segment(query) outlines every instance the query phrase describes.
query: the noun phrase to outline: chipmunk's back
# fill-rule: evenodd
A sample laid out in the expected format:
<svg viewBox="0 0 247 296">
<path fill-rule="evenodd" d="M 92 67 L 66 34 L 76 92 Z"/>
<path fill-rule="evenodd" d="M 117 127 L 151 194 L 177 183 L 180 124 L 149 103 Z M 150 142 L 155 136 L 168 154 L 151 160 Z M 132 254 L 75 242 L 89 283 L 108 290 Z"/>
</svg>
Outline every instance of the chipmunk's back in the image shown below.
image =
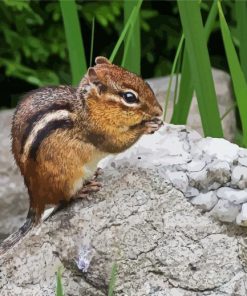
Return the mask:
<svg viewBox="0 0 247 296">
<path fill-rule="evenodd" d="M 18 104 L 13 118 L 12 128 L 11 132 L 13 141 L 12 142 L 12 150 L 14 154 L 15 158 L 18 164 L 22 153 L 23 153 L 25 144 L 28 139 L 31 135 L 35 126 L 40 122 L 46 117 L 51 121 L 56 120 L 56 118 L 63 117 L 61 114 L 68 112 L 72 112 L 79 103 L 76 96 L 76 89 L 72 87 L 68 86 L 59 86 L 57 87 L 47 87 L 38 89 L 30 92 L 26 94 Z"/>
</svg>

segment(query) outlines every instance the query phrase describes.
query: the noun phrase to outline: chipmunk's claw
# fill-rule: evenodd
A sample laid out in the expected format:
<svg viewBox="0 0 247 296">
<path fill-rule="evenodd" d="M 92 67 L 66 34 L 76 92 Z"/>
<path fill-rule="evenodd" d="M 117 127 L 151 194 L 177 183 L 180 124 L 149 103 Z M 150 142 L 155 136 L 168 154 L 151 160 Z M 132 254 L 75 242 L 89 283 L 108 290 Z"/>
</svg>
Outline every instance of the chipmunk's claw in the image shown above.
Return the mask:
<svg viewBox="0 0 247 296">
<path fill-rule="evenodd" d="M 163 121 L 158 118 L 155 118 L 149 121 L 145 122 L 145 125 L 146 129 L 145 134 L 152 134 L 156 131 L 163 125 Z"/>
<path fill-rule="evenodd" d="M 103 174 L 103 169 L 99 167 L 98 167 L 95 173 L 94 172 L 93 180 L 97 179 L 97 178 Z"/>
<path fill-rule="evenodd" d="M 102 188 L 102 184 L 100 182 L 93 180 L 89 181 L 87 181 L 83 186 L 73 197 L 73 199 L 80 199 L 85 197 L 89 195 L 88 194 L 97 192 Z"/>
</svg>

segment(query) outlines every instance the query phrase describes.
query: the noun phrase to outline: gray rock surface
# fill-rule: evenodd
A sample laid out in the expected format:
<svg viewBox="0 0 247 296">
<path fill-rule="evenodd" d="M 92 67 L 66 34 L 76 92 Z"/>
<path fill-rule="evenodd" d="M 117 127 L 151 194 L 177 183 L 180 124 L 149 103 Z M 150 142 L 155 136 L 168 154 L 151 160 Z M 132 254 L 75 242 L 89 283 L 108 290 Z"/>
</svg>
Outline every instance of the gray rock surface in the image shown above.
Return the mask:
<svg viewBox="0 0 247 296">
<path fill-rule="evenodd" d="M 239 159 L 243 157 L 247 150 L 239 147 L 223 139 L 205 138 L 201 138 L 198 133 L 182 126 L 177 126 L 167 125 L 152 136 L 152 143 L 149 136 L 143 136 L 139 142 L 126 152 L 115 157 L 109 158 L 102 162 L 102 165 L 109 163 L 116 167 L 118 162 L 129 163 L 137 167 L 148 168 L 152 165 L 159 168 L 160 175 L 177 189 L 183 193 L 193 204 L 205 211 L 209 211 L 213 216 L 218 218 L 221 222 L 233 222 L 245 226 L 247 223 L 244 219 L 242 208 L 247 203 L 246 196 L 247 189 L 246 184 L 247 176 L 245 176 L 246 171 L 246 167 L 240 164 Z M 241 214 L 241 219 L 236 220 L 237 216 Z"/>
<path fill-rule="evenodd" d="M 211 191 L 210 191 L 206 193 L 201 193 L 197 196 L 190 200 L 193 205 L 200 206 L 198 207 L 205 211 L 209 211 L 217 204 L 218 200 L 217 196 L 216 196 L 215 192 Z"/>
<path fill-rule="evenodd" d="M 10 129 L 13 111 L 13 110 L 0 111 L 0 180 L 0 239 L 11 233 L 16 230 L 23 223 L 28 206 L 28 197 L 23 183 L 23 179 L 20 174 L 14 162 L 11 152 L 10 133 Z"/>
<path fill-rule="evenodd" d="M 166 125 L 153 135 L 143 136 L 141 140 L 124 153 L 104 159 L 100 164 L 104 172 L 101 177 L 104 186 L 101 191 L 81 201 L 77 201 L 31 231 L 23 240 L 0 259 L 0 296 L 30 295 L 54 295 L 55 287 L 55 273 L 59 267 L 63 267 L 63 282 L 66 295 L 107 295 L 107 291 L 113 264 L 117 264 L 118 268 L 115 295 L 131 295 L 135 296 L 150 295 L 183 295 L 187 296 L 216 295 L 246 295 L 247 238 L 245 229 L 230 224 L 222 224 L 216 220 L 236 223 L 246 226 L 247 208 L 243 191 L 238 189 L 238 183 L 232 185 L 231 180 L 233 169 L 239 166 L 238 159 L 247 151 L 222 139 L 201 138 L 199 134 L 182 126 Z M 208 190 L 213 183 L 219 183 L 221 188 Z M 203 172 L 197 180 L 192 174 Z M 195 202 L 197 198 L 196 208 L 189 201 Z"/>
<path fill-rule="evenodd" d="M 34 296 L 46 296 L 55 294 L 55 273 L 59 267 L 63 267 L 63 283 L 66 295 L 78 295 L 97 296 L 106 295 L 111 271 L 113 264 L 117 264 L 118 269 L 115 295 L 129 295 L 133 296 L 152 295 L 184 295 L 188 296 L 209 295 L 246 295 L 246 275 L 242 261 L 240 257 L 241 252 L 239 246 L 240 240 L 239 235 L 245 235 L 218 223 L 207 215 L 203 215 L 189 203 L 185 199 L 181 193 L 166 183 L 155 166 L 145 169 L 118 161 L 117 168 L 110 166 L 104 170 L 102 179 L 104 186 L 102 190 L 87 200 L 76 202 L 33 230 L 13 249 L 4 258 L 0 259 L 0 286 L 1 296 L 13 296 L 17 295 Z"/>
<path fill-rule="evenodd" d="M 247 167 L 246 167 L 239 165 L 235 167 L 232 172 L 232 184 L 237 186 L 238 188 L 243 189 L 247 187 Z"/>
<path fill-rule="evenodd" d="M 217 69 L 213 69 L 212 71 L 218 103 L 220 115 L 222 116 L 231 109 L 234 104 L 231 82 L 230 76 L 227 73 Z M 223 118 L 222 123 L 224 131 L 224 136 L 227 140 L 232 141 L 234 140 L 237 128 L 236 123 L 235 111 L 234 108 Z M 161 104 L 164 105 L 164 99 L 166 96 L 167 91 L 170 77 L 166 77 L 162 78 L 157 78 L 147 80 L 153 89 L 156 95 Z M 188 126 L 197 131 L 203 136 L 203 131 L 196 97 L 195 95 L 193 98 L 187 123 Z M 173 112 L 173 102 L 175 86 L 175 77 L 172 84 L 170 98 L 168 106 L 166 122 L 170 122 L 171 117 Z"/>
</svg>

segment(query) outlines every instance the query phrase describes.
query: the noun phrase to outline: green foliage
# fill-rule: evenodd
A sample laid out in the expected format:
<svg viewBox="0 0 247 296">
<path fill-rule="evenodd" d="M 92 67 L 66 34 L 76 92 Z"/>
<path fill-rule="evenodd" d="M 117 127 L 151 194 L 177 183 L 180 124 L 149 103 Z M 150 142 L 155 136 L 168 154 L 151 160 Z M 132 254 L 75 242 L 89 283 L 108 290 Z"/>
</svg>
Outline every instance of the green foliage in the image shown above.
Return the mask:
<svg viewBox="0 0 247 296">
<path fill-rule="evenodd" d="M 241 121 L 239 127 L 243 127 L 243 142 L 247 145 L 247 124 L 244 119 L 246 108 L 244 98 L 246 94 L 245 84 L 247 79 L 247 43 L 246 39 L 247 13 L 247 1 L 221 0 L 222 8 L 219 21 L 215 18 L 218 14 L 217 1 L 181 1 L 173 2 L 132 0 L 111 1 L 85 0 L 60 1 L 2 0 L 0 4 L 1 31 L 0 36 L 0 81 L 4 84 L 8 77 L 23 80 L 30 84 L 38 86 L 65 83 L 77 84 L 89 64 L 93 63 L 94 55 L 104 55 L 135 72 L 140 74 L 140 64 L 142 64 L 142 74 L 143 78 L 169 74 L 175 75 L 181 70 L 180 85 L 177 74 L 174 101 L 173 123 L 186 123 L 194 89 L 196 92 L 204 131 L 206 135 L 217 136 L 223 136 L 213 83 L 210 69 L 211 65 L 226 70 L 230 69 L 236 98 L 236 106 L 239 111 Z M 225 57 L 222 42 L 222 48 L 218 46 L 221 29 L 227 58 Z M 171 80 L 165 105 L 166 111 L 170 92 Z M 181 35 L 185 37 L 185 44 L 181 39 Z M 217 37 L 217 43 L 211 40 Z M 171 62 L 175 55 L 174 63 Z M 223 17 L 227 18 L 227 24 Z M 179 17 L 182 25 L 178 22 Z"/>
<path fill-rule="evenodd" d="M 44 11 L 42 11 L 39 3 L 21 0 L 15 1 L 9 0 L 0 1 L 0 11 L 1 27 L 0 38 L 1 42 L 0 53 L 0 67 L 4 67 L 6 76 L 17 77 L 36 85 L 51 84 L 57 84 L 59 80 L 58 74 L 51 70 L 47 62 L 55 55 L 62 59 L 64 59 L 66 55 L 66 45 L 63 33 L 55 20 L 53 25 L 46 34 L 40 28 L 44 26 L 48 18 L 46 13 L 52 8 L 48 5 L 46 5 Z"/>
<path fill-rule="evenodd" d="M 64 296 L 62 281 L 62 270 L 60 267 L 57 272 L 57 279 L 56 284 L 57 282 L 56 291 L 56 296 Z"/>
<path fill-rule="evenodd" d="M 117 277 L 117 267 L 116 263 L 114 263 L 112 268 L 110 280 L 108 292 L 108 296 L 114 296 L 114 291 L 116 283 Z"/>
<path fill-rule="evenodd" d="M 91 38 L 90 53 L 90 60 L 89 65 L 91 68 L 93 61 L 93 54 L 94 44 L 94 40 L 95 24 L 95 18 L 93 18 L 92 25 Z"/>
<path fill-rule="evenodd" d="M 88 23 L 92 23 L 93 18 L 104 28 L 109 32 L 113 31 L 112 30 L 112 24 L 118 23 L 117 24 L 119 30 L 121 26 L 121 24 L 119 21 L 119 16 L 120 16 L 123 5 L 121 1 L 82 1 L 78 1 L 79 5 L 78 6 L 78 12 L 79 10 L 81 16 L 83 16 Z"/>
<path fill-rule="evenodd" d="M 186 124 L 192 99 L 194 89 L 191 76 L 191 71 L 189 62 L 188 51 L 185 47 L 183 58 L 180 86 L 179 91 L 179 95 L 174 107 L 171 122 L 174 124 Z M 205 24 L 205 33 L 207 42 L 212 31 L 214 27 L 215 21 L 217 14 L 217 2 L 215 1 L 212 5 Z M 176 58 L 173 63 L 176 65 Z"/>
<path fill-rule="evenodd" d="M 133 27 L 134 27 L 136 21 L 139 14 L 139 11 L 143 0 L 138 0 L 133 8 L 132 12 L 131 12 L 127 21 L 123 29 L 115 46 L 109 59 L 112 63 L 113 62 L 125 37 L 127 36 L 127 45 L 131 37 Z M 128 51 L 128 47 L 129 46 L 125 47 L 125 53 Z M 125 58 L 125 54 L 124 55 Z"/>
<path fill-rule="evenodd" d="M 75 0 L 66 1 L 60 0 L 60 2 L 63 18 L 65 30 L 66 37 L 69 53 L 70 65 L 72 77 L 72 85 L 77 85 L 80 81 L 82 76 L 86 74 L 87 67 L 84 48 L 83 42 L 78 15 L 77 8 Z"/>
<path fill-rule="evenodd" d="M 184 34 L 183 34 L 178 45 L 178 46 L 174 60 L 170 77 L 168 85 L 167 93 L 165 98 L 164 111 L 164 121 L 166 120 L 166 116 L 168 108 L 168 105 L 170 97 L 171 87 L 174 74 L 175 74 L 175 69 L 176 71 L 178 61 L 181 54 L 182 49 L 184 41 Z M 175 109 L 176 99 L 176 94 L 174 97 L 174 107 Z M 178 85 L 176 82 L 176 87 L 175 89 L 177 90 Z"/>
<path fill-rule="evenodd" d="M 140 66 L 141 58 L 140 36 L 140 16 L 139 12 L 136 16 L 136 17 L 135 21 L 132 21 L 128 34 L 125 39 L 124 46 L 124 54 L 122 62 L 122 66 L 126 68 L 135 73 L 140 75 L 141 71 L 141 64 Z M 125 24 L 127 23 L 132 11 L 135 7 L 138 1 L 131 1 L 125 0 L 124 3 L 124 12 Z"/>
<path fill-rule="evenodd" d="M 245 76 L 246 82 L 247 80 L 247 40 L 246 36 L 247 32 L 247 0 L 242 0 L 244 1 L 236 1 L 235 5 L 236 9 L 237 31 L 239 44 L 239 53 L 241 65 L 243 71 Z"/>
<path fill-rule="evenodd" d="M 1 24 L 0 41 L 1 45 L 0 52 L 0 75 L 6 75 L 6 76 L 20 79 L 37 86 L 49 85 L 61 83 L 71 83 L 73 79 L 70 74 L 69 53 L 64 30 L 62 12 L 58 1 L 4 0 L 0 2 L 0 12 Z M 174 15 L 167 15 L 163 23 L 164 17 L 159 14 L 158 10 L 152 7 L 151 2 L 145 1 L 141 11 L 138 17 L 140 21 L 140 27 L 142 31 L 142 51 L 139 50 L 140 46 L 133 46 L 133 41 L 130 41 L 130 48 L 135 51 L 135 56 L 139 55 L 139 58 L 134 59 L 135 64 L 141 58 L 146 61 L 147 67 L 143 67 L 144 76 L 149 77 L 154 75 L 167 74 L 170 70 L 172 65 L 170 61 L 169 54 L 176 49 L 177 43 L 179 39 L 179 24 L 177 21 L 177 13 L 175 10 Z M 91 30 L 93 19 L 95 17 L 95 40 L 94 45 L 95 49 L 94 53 L 98 55 L 102 54 L 107 56 L 111 53 L 118 35 L 120 35 L 123 29 L 124 9 L 124 1 L 87 1 L 77 0 L 77 8 L 85 45 L 86 57 L 89 63 L 90 49 L 87 31 Z M 154 49 L 157 43 L 164 45 L 158 48 L 158 54 L 156 54 Z M 132 69 L 138 73 L 140 65 Z M 134 29 L 135 35 L 138 34 L 138 30 Z M 127 18 L 129 12 L 125 9 Z M 108 41 L 102 43 L 102 38 Z M 153 29 L 158 27 L 160 30 Z M 175 7 L 174 3 L 170 5 Z M 131 63 L 125 66 L 131 66 Z M 125 61 L 129 61 L 128 57 Z"/>
<path fill-rule="evenodd" d="M 220 1 L 218 1 L 219 14 L 220 18 L 220 23 L 223 40 L 227 58 L 229 66 L 235 94 L 237 103 L 239 108 L 239 110 L 243 131 L 243 145 L 247 148 L 247 119 L 246 115 L 247 107 L 247 84 L 235 49 L 232 40 L 230 32 L 223 13 Z"/>
<path fill-rule="evenodd" d="M 62 13 L 58 1 L 41 1 L 19 0 L 4 0 L 0 2 L 0 16 L 1 22 L 0 41 L 1 45 L 0 50 L 0 69 L 4 70 L 4 74 L 8 77 L 14 77 L 25 81 L 36 86 L 51 85 L 56 85 L 60 83 L 69 83 L 77 81 L 79 74 L 73 74 L 78 77 L 73 80 L 70 74 L 70 67 L 68 61 L 68 49 L 65 36 Z M 120 30 L 121 24 L 119 18 L 123 5 L 120 1 L 95 2 L 91 1 L 85 2 L 78 1 L 77 6 L 80 19 L 84 24 L 90 28 L 92 24 L 92 20 L 95 15 L 95 21 L 102 26 L 106 32 L 111 33 L 116 32 Z M 83 63 L 77 60 L 77 65 L 83 67 Z M 85 72 L 81 68 L 80 73 Z M 81 57 L 82 53 L 77 55 Z M 76 48 L 79 48 L 77 43 Z"/>
<path fill-rule="evenodd" d="M 178 5 L 182 24 L 186 42 L 186 48 L 189 53 L 189 60 L 191 71 L 191 75 L 193 83 L 197 96 L 198 104 L 203 128 L 205 136 L 222 137 L 223 135 L 218 108 L 216 95 L 214 87 L 209 56 L 207 48 L 205 30 L 204 30 L 200 12 L 200 6 L 198 2 L 194 2 L 178 1 Z"/>
</svg>

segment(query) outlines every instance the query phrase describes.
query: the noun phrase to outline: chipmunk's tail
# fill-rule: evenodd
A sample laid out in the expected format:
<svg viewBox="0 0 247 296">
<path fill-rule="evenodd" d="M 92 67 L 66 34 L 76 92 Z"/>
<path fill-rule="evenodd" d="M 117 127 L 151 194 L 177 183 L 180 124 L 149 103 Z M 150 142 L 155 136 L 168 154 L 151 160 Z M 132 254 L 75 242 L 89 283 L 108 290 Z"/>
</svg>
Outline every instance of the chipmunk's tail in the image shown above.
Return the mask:
<svg viewBox="0 0 247 296">
<path fill-rule="evenodd" d="M 30 208 L 25 222 L 19 229 L 4 240 L 0 245 L 0 256 L 4 254 L 12 247 L 31 230 L 36 223 L 36 212 L 31 208 Z"/>
</svg>

